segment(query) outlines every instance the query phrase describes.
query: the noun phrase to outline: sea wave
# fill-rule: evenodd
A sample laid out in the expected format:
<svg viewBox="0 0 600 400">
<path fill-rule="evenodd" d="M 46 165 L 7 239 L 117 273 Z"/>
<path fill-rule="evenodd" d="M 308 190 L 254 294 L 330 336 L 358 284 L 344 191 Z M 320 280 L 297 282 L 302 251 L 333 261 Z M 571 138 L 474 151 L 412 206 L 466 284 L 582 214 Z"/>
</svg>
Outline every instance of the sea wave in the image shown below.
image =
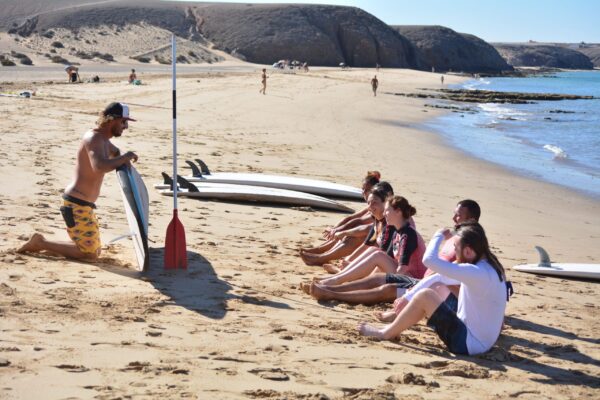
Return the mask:
<svg viewBox="0 0 600 400">
<path fill-rule="evenodd" d="M 482 103 L 477 106 L 483 111 L 491 114 L 495 114 L 499 116 L 524 116 L 528 114 L 514 109 L 494 103 Z"/>
<path fill-rule="evenodd" d="M 564 150 L 557 146 L 549 144 L 547 144 L 543 146 L 543 148 L 553 153 L 554 155 L 554 159 L 560 160 L 564 160 L 568 158 L 567 154 Z"/>
</svg>

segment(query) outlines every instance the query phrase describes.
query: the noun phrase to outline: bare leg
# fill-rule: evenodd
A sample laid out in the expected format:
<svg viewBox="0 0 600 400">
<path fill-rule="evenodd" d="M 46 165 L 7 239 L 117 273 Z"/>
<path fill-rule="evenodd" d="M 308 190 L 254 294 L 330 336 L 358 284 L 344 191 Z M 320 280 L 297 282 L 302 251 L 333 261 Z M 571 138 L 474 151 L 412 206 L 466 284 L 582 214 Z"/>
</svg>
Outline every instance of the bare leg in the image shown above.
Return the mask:
<svg viewBox="0 0 600 400">
<path fill-rule="evenodd" d="M 99 249 L 97 253 L 82 253 L 74 243 L 70 242 L 55 242 L 46 240 L 41 234 L 35 233 L 26 243 L 17 250 L 18 253 L 23 253 L 28 252 L 35 253 L 45 251 L 62 256 L 67 258 L 79 260 L 94 261 L 98 258 L 100 251 Z"/>
<path fill-rule="evenodd" d="M 311 248 L 303 248 L 299 251 L 314 254 L 321 254 L 331 249 L 338 241 L 336 240 L 329 240 L 324 243 L 318 246 Z"/>
<path fill-rule="evenodd" d="M 382 286 L 386 284 L 385 279 L 386 274 L 380 273 L 376 273 L 361 279 L 350 282 L 343 283 L 339 285 L 325 286 L 326 289 L 336 292 L 346 292 L 376 288 Z"/>
<path fill-rule="evenodd" d="M 350 254 L 362 243 L 363 239 L 359 237 L 349 237 L 339 242 L 338 242 L 336 246 L 320 255 L 315 254 L 301 253 L 301 256 L 304 262 L 308 265 L 321 265 L 330 261 L 342 258 Z"/>
<path fill-rule="evenodd" d="M 353 304 L 364 304 L 369 305 L 384 302 L 392 302 L 396 297 L 396 286 L 392 284 L 385 285 L 369 289 L 341 292 L 329 290 L 332 287 L 322 286 L 314 282 L 313 282 L 310 289 L 310 294 L 315 298 L 319 300 L 337 300 Z"/>
<path fill-rule="evenodd" d="M 323 263 L 323 269 L 327 272 L 331 274 L 336 274 L 340 272 L 341 270 L 337 265 L 329 263 L 325 263 L 324 265 Z"/>
<path fill-rule="evenodd" d="M 342 283 L 359 279 L 367 276 L 378 269 L 381 272 L 392 273 L 396 271 L 397 265 L 396 261 L 383 252 L 382 251 L 378 251 L 363 259 L 362 261 L 354 262 L 340 273 L 332 277 L 321 280 L 320 284 L 327 285 L 338 285 Z"/>
<path fill-rule="evenodd" d="M 394 322 L 379 329 L 364 322 L 360 323 L 357 328 L 362 335 L 375 337 L 388 340 L 392 339 L 396 337 L 405 330 L 413 326 L 425 317 L 429 318 L 444 300 L 437 292 L 431 289 L 424 289 L 418 292 L 404 309 L 400 313 L 395 319 Z"/>
</svg>

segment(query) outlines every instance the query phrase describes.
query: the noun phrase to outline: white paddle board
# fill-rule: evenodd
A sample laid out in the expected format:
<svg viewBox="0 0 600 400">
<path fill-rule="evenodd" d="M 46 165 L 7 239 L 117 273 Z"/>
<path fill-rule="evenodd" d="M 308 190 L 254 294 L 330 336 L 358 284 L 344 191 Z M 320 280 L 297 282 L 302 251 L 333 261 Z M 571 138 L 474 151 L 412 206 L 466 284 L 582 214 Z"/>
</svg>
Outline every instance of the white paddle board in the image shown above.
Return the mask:
<svg viewBox="0 0 600 400">
<path fill-rule="evenodd" d="M 242 173 L 224 172 L 212 173 L 203 161 L 197 158 L 198 166 L 189 160 L 185 162 L 192 168 L 192 175 L 184 176 L 184 178 L 193 183 L 198 182 L 222 183 L 266 187 L 290 190 L 314 194 L 317 195 L 363 200 L 362 190 L 355 187 L 314 179 L 256 173 Z"/>
<path fill-rule="evenodd" d="M 178 196 L 206 199 L 213 199 L 231 201 L 254 202 L 281 204 L 312 207 L 345 212 L 353 212 L 353 210 L 345 205 L 333 200 L 311 194 L 302 192 L 280 189 L 256 186 L 202 182 L 188 182 L 183 178 L 179 177 L 180 187 L 178 190 Z M 171 183 L 169 182 L 163 184 L 153 185 L 162 195 L 169 196 L 173 195 Z M 167 180 L 168 176 L 164 173 L 163 177 Z"/>
<path fill-rule="evenodd" d="M 122 194 L 125 211 L 130 230 L 130 236 L 132 240 L 139 271 L 146 271 L 149 266 L 148 231 L 149 209 L 149 199 L 147 189 L 140 175 L 134 167 L 129 165 L 124 165 L 116 170 Z"/>
<path fill-rule="evenodd" d="M 555 263 L 551 262 L 547 254 L 543 248 L 536 246 L 536 250 L 540 253 L 540 264 L 526 264 L 513 266 L 515 267 L 512 268 L 518 271 L 536 274 L 554 276 L 568 278 L 576 278 L 600 280 L 600 264 L 566 263 Z"/>
</svg>

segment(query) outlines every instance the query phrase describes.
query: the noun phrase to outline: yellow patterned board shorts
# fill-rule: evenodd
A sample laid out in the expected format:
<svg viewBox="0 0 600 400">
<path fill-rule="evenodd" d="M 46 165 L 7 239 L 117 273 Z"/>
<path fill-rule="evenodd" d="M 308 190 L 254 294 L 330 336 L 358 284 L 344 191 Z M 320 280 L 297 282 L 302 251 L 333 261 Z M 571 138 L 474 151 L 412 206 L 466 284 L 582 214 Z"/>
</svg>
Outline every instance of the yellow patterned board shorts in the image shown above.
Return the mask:
<svg viewBox="0 0 600 400">
<path fill-rule="evenodd" d="M 63 195 L 63 205 L 60 210 L 67 227 L 67 231 L 69 236 L 82 253 L 97 253 L 101 246 L 98 220 L 94 212 L 95 204 L 78 199 L 68 195 Z"/>
</svg>

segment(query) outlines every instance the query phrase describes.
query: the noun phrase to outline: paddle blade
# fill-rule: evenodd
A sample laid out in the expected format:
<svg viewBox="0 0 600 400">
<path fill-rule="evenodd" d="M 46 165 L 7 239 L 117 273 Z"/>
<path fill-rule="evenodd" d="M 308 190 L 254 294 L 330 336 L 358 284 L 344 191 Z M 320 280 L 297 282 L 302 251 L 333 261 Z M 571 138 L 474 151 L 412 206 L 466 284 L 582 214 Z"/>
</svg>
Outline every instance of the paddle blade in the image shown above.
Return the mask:
<svg viewBox="0 0 600 400">
<path fill-rule="evenodd" d="M 173 217 L 167 228 L 165 245 L 164 260 L 164 269 L 175 269 L 179 268 L 183 269 L 187 269 L 187 258 L 185 232 L 183 225 L 178 218 L 177 209 L 173 210 Z"/>
</svg>

